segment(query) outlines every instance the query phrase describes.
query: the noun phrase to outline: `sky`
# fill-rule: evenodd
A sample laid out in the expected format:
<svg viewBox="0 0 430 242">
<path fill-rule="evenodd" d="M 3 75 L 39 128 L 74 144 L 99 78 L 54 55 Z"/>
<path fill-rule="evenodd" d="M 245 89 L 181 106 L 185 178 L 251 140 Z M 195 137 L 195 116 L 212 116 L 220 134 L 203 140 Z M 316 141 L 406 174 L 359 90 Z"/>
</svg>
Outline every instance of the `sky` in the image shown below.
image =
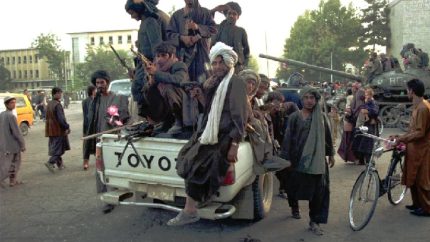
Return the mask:
<svg viewBox="0 0 430 242">
<path fill-rule="evenodd" d="M 52 33 L 60 37 L 62 48 L 69 51 L 71 47 L 70 37 L 65 33 L 109 30 L 130 29 L 139 29 L 139 23 L 131 18 L 125 11 L 124 7 L 126 0 L 23 0 L 19 1 L 13 0 L 1 0 L 0 5 L 0 28 L 3 34 L 0 40 L 0 50 L 29 48 L 34 40 L 42 33 Z M 282 56 L 285 41 L 289 36 L 290 30 L 297 18 L 307 10 L 317 9 L 320 0 L 266 0 L 262 1 L 254 0 L 234 0 L 242 6 L 242 13 L 236 25 L 243 27 L 247 31 L 252 55 L 256 57 L 261 53 L 276 56 Z M 261 74 L 262 72 L 274 78 L 278 63 L 257 58 Z M 179 9 L 184 6 L 184 0 L 160 0 L 159 9 L 168 12 L 174 8 Z M 220 4 L 224 4 L 230 0 L 199 0 L 202 6 L 211 9 Z M 363 0 L 341 0 L 342 4 L 347 6 L 351 1 L 356 8 L 366 6 Z M 218 12 L 214 19 L 218 24 L 223 18 Z"/>
</svg>

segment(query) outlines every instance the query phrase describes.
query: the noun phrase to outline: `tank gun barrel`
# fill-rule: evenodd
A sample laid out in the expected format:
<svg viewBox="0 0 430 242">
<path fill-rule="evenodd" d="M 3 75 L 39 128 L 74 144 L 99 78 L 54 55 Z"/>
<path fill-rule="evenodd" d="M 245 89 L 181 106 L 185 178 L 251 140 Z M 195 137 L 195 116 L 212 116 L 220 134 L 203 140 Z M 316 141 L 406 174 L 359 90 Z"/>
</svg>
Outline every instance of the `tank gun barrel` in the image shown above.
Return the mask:
<svg viewBox="0 0 430 242">
<path fill-rule="evenodd" d="M 259 57 L 262 58 L 268 59 L 280 62 L 285 63 L 288 65 L 290 65 L 319 71 L 350 79 L 355 80 L 359 80 L 364 81 L 364 77 L 355 75 L 340 71 L 330 69 L 313 65 L 312 65 L 302 62 L 290 59 L 279 58 L 263 54 L 260 54 Z"/>
</svg>

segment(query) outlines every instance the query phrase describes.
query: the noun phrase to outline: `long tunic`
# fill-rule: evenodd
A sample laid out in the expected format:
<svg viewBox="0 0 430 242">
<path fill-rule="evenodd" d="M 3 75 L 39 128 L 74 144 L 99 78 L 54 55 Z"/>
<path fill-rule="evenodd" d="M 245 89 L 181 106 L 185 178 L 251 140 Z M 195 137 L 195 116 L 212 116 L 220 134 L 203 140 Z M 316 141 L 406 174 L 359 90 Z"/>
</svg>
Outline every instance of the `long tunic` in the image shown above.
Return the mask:
<svg viewBox="0 0 430 242">
<path fill-rule="evenodd" d="M 355 115 L 356 117 L 363 116 L 357 119 L 357 123 L 356 125 L 361 123 L 369 129 L 367 133 L 379 136 L 379 133 L 377 123 L 377 119 L 379 111 L 379 107 L 374 100 L 370 100 L 358 108 Z M 369 156 L 373 152 L 374 140 L 370 138 L 362 136 L 354 136 L 352 143 L 352 150 L 356 153 L 355 155 L 359 157 L 365 155 Z M 368 110 L 368 114 L 369 120 L 363 123 L 359 120 L 364 116 L 359 114 L 362 109 Z"/>
<path fill-rule="evenodd" d="M 198 7 L 191 12 L 192 13 L 186 15 L 184 8 L 177 11 L 171 16 L 170 22 L 166 30 L 167 36 L 167 40 L 173 44 L 177 49 L 177 55 L 179 59 L 187 64 L 191 81 L 196 82 L 203 82 L 207 77 L 206 65 L 209 64 L 209 59 L 210 39 L 212 35 L 216 33 L 216 25 L 208 9 L 202 7 Z M 185 46 L 180 40 L 180 36 L 191 36 L 199 33 L 202 38 L 192 46 L 190 47 Z M 186 20 L 192 20 L 197 24 L 199 29 L 194 34 L 190 34 L 186 26 Z"/>
<path fill-rule="evenodd" d="M 245 84 L 243 80 L 233 75 L 228 88 L 219 125 L 218 143 L 213 145 L 204 145 L 200 144 L 199 140 L 207 123 L 211 105 L 213 99 L 218 85 L 212 87 L 205 91 L 207 99 L 206 108 L 203 116 L 202 123 L 190 140 L 179 152 L 176 167 L 178 175 L 185 179 L 186 189 L 187 195 L 198 201 L 205 201 L 211 197 L 218 189 L 224 177 L 229 166 L 227 155 L 231 142 L 240 142 L 244 137 L 247 118 L 247 98 Z"/>
<path fill-rule="evenodd" d="M 21 150 L 25 148 L 25 144 L 24 139 L 18 127 L 16 118 L 11 111 L 7 110 L 0 113 L 0 176 L 0 181 L 2 181 L 9 176 L 9 172 L 10 168 L 15 157 L 18 156 L 20 158 L 19 153 L 20 155 Z M 15 173 L 18 171 L 21 163 L 21 159 L 17 159 L 19 160 L 15 160 Z"/>
<path fill-rule="evenodd" d="M 241 27 L 234 25 L 230 24 L 226 19 L 220 25 L 218 31 L 216 35 L 213 39 L 212 45 L 219 41 L 224 43 L 227 45 L 231 46 L 238 56 L 238 61 L 236 65 L 236 71 L 239 71 L 248 65 L 248 61 L 250 56 L 250 49 L 247 34 L 245 30 Z"/>
<path fill-rule="evenodd" d="M 430 192 L 430 104 L 424 100 L 414 108 L 411 119 L 408 133 L 400 137 L 398 141 L 406 143 L 406 155 L 402 181 L 406 186 L 410 187 L 416 185 L 425 190 Z"/>
<path fill-rule="evenodd" d="M 49 150 L 48 154 L 51 156 L 59 156 L 63 155 L 66 150 L 70 150 L 70 145 L 67 134 L 64 132 L 69 129 L 69 125 L 67 122 L 65 117 L 63 108 L 58 100 L 51 100 L 48 104 L 46 119 L 45 133 L 49 138 Z"/>
<path fill-rule="evenodd" d="M 89 124 L 88 128 L 84 134 L 89 135 L 108 130 L 114 127 L 108 123 L 110 117 L 107 112 L 107 108 L 112 105 L 117 105 L 120 119 L 124 123 L 129 117 L 128 106 L 128 102 L 127 98 L 115 95 L 114 93 L 109 93 L 106 96 L 102 95 L 97 97 L 92 100 L 88 114 L 88 118 Z M 95 153 L 95 139 L 86 140 L 85 146 L 89 151 L 90 155 Z"/>
<path fill-rule="evenodd" d="M 163 22 L 163 18 L 156 18 L 152 16 L 148 16 L 144 15 L 139 28 L 138 35 L 137 46 L 139 53 L 141 53 L 150 60 L 153 60 L 155 57 L 155 49 L 160 43 L 166 39 L 165 32 L 166 24 L 168 23 Z M 132 88 L 131 90 L 134 100 L 140 104 L 144 102 L 142 91 L 144 86 L 147 81 L 147 74 L 145 69 L 143 65 L 140 60 L 136 58 L 136 66 L 135 79 L 132 84 Z"/>
<path fill-rule="evenodd" d="M 293 170 L 289 176 L 286 186 L 290 206 L 292 205 L 290 202 L 296 200 L 309 200 L 310 214 L 311 221 L 319 223 L 327 223 L 330 197 L 329 184 L 329 175 L 328 166 L 325 165 L 325 174 L 309 174 L 298 171 L 300 164 L 299 164 L 308 135 L 311 127 L 312 119 L 312 115 L 305 119 L 302 116 L 301 111 L 297 111 L 289 117 L 288 126 L 281 149 L 281 157 L 291 161 Z M 328 118 L 323 114 L 324 123 L 325 141 L 325 156 L 320 158 L 320 161 L 326 163 L 325 157 L 334 155 L 334 150 Z"/>
</svg>

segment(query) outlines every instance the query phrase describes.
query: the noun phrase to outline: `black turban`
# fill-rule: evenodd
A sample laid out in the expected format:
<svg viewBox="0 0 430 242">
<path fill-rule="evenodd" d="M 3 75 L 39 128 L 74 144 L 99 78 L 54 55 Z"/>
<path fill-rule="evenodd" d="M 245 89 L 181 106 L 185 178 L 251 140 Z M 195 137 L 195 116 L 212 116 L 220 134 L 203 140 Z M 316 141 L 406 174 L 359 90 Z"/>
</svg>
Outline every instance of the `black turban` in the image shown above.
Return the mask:
<svg viewBox="0 0 430 242">
<path fill-rule="evenodd" d="M 159 0 L 147 0 L 137 3 L 134 2 L 134 0 L 127 0 L 125 5 L 125 9 L 126 11 L 131 10 L 141 14 L 147 13 L 148 14 L 155 14 L 158 10 L 156 7 L 157 3 L 158 5 Z"/>
<path fill-rule="evenodd" d="M 108 73 L 107 71 L 103 70 L 97 70 L 99 71 L 95 71 L 92 75 L 91 78 L 91 82 L 95 87 L 96 85 L 96 79 L 98 79 L 98 78 L 106 80 L 107 83 L 109 84 L 109 83 L 111 79 L 111 78 Z"/>
<path fill-rule="evenodd" d="M 241 15 L 242 11 L 241 12 L 241 8 L 239 4 L 235 2 L 228 2 L 226 5 L 230 7 L 230 8 L 238 13 L 238 15 Z"/>
</svg>

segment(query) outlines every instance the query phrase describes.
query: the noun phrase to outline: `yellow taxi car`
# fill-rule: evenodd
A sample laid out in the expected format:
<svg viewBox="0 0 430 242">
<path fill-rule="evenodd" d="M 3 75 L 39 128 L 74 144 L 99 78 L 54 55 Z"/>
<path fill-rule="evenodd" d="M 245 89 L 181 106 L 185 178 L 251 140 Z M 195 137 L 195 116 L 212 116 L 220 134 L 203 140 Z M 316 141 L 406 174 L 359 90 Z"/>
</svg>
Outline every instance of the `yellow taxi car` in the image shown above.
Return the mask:
<svg viewBox="0 0 430 242">
<path fill-rule="evenodd" d="M 33 111 L 32 106 L 26 95 L 22 94 L 12 93 L 0 93 L 0 112 L 7 110 L 4 104 L 4 98 L 8 96 L 12 96 L 16 98 L 16 108 L 14 112 L 14 114 L 16 110 L 17 122 L 19 127 L 21 131 L 24 136 L 28 134 L 29 127 L 33 125 Z"/>
</svg>

